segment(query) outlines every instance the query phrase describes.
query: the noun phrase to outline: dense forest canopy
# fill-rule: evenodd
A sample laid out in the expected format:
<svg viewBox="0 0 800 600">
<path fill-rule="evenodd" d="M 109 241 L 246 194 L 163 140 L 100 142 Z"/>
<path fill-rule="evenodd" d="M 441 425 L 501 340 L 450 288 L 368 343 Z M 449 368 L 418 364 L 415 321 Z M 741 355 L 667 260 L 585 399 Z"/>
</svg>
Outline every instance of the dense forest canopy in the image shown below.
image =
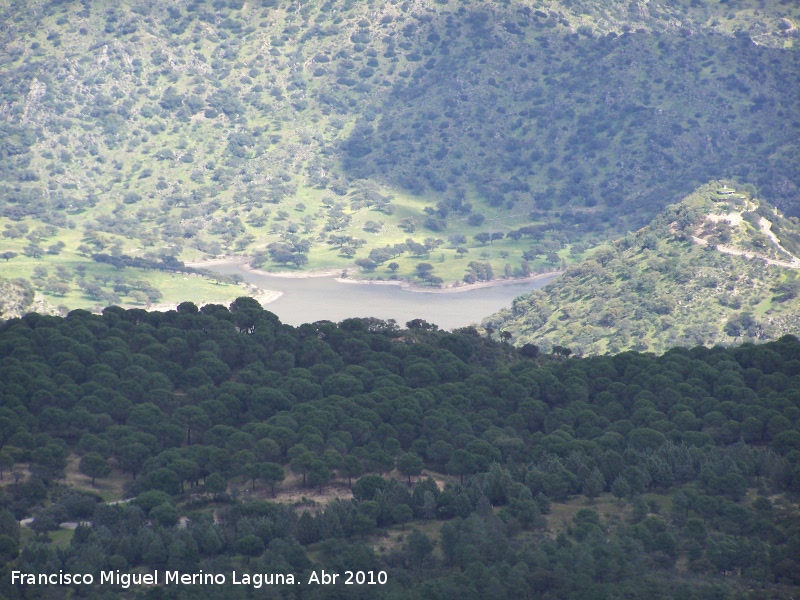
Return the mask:
<svg viewBox="0 0 800 600">
<path fill-rule="evenodd" d="M 4 557 L 0 582 L 7 598 L 64 597 L 64 587 L 9 585 L 11 569 L 28 573 L 121 572 L 291 573 L 305 582 L 314 570 L 384 572 L 386 585 L 341 587 L 178 586 L 158 591 L 168 598 L 267 597 L 491 597 L 771 598 L 796 592 L 800 583 L 800 524 L 796 502 L 800 487 L 800 342 L 791 335 L 769 344 L 671 350 L 660 356 L 632 352 L 580 359 L 561 346 L 546 355 L 530 343 L 519 350 L 466 329 L 448 334 L 419 319 L 400 329 L 395 323 L 366 318 L 289 327 L 247 297 L 229 306 L 183 304 L 168 313 L 110 307 L 101 316 L 75 310 L 65 318 L 32 314 L 0 324 L 0 491 L 0 548 Z M 152 597 L 149 587 L 72 586 L 82 597 Z M 286 488 L 297 488 L 311 497 L 338 484 L 341 499 L 323 502 L 274 503 L 272 497 Z M 101 483 L 112 480 L 124 485 L 125 504 L 105 504 Z M 58 523 L 87 522 L 70 532 Z M 21 530 L 17 520 L 33 516 L 33 522 Z"/>
</svg>

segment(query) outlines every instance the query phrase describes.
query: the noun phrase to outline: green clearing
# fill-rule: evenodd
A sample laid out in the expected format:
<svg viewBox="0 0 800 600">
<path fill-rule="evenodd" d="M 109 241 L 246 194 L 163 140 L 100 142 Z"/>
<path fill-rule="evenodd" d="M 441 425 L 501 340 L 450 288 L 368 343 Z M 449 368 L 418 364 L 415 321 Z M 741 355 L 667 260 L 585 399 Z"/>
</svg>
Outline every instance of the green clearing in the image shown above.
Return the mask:
<svg viewBox="0 0 800 600">
<path fill-rule="evenodd" d="M 128 267 L 118 269 L 108 265 L 89 263 L 83 258 L 73 253 L 64 252 L 58 256 L 39 259 L 20 256 L 2 264 L 2 277 L 6 279 L 29 278 L 37 289 L 41 291 L 41 298 L 52 308 L 61 312 L 78 308 L 98 310 L 109 304 L 116 304 L 129 308 L 137 308 L 173 306 L 188 300 L 200 305 L 215 303 L 228 304 L 238 297 L 252 292 L 240 284 L 217 281 L 194 274 L 161 272 Z M 154 290 L 151 302 L 146 295 L 138 298 L 130 293 L 141 289 L 140 282 L 146 282 L 149 289 Z M 98 296 L 91 297 L 81 283 L 97 286 Z M 86 279 L 81 278 L 75 267 L 85 266 Z M 57 291 L 52 284 L 59 284 L 66 287 Z M 37 268 L 44 276 L 37 278 Z M 60 271 L 67 274 L 59 277 Z"/>
</svg>

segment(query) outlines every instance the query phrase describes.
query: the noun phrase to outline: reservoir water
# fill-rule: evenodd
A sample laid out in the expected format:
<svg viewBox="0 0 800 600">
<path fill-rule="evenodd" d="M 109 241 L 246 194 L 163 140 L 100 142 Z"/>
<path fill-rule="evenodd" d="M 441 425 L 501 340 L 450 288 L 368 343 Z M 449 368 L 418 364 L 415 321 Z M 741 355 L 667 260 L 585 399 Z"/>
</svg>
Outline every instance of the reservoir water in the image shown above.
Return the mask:
<svg viewBox="0 0 800 600">
<path fill-rule="evenodd" d="M 264 306 L 286 323 L 294 326 L 320 320 L 340 321 L 352 317 L 374 317 L 386 320 L 395 319 L 400 326 L 413 319 L 420 318 L 447 330 L 475 324 L 503 307 L 509 307 L 515 297 L 545 286 L 558 275 L 552 275 L 533 280 L 522 280 L 462 291 L 421 291 L 404 289 L 398 285 L 337 282 L 336 275 L 298 278 L 275 276 L 245 269 L 236 260 L 203 267 L 220 273 L 240 276 L 247 282 L 264 289 L 279 291 L 283 295 Z"/>
</svg>

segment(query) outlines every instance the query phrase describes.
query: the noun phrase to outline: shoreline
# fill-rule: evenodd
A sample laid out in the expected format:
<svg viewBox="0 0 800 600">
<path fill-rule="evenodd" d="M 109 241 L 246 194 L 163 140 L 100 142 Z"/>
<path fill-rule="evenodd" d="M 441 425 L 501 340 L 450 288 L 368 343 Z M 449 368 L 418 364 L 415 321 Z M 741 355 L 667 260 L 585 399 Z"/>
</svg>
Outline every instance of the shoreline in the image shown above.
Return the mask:
<svg viewBox="0 0 800 600">
<path fill-rule="evenodd" d="M 275 301 L 283 295 L 283 291 L 264 289 L 249 283 L 242 285 L 243 289 L 242 295 L 255 299 L 263 306 Z M 172 310 L 176 310 L 179 303 L 160 303 L 152 304 L 145 309 L 149 311 L 166 312 Z M 195 301 L 195 304 L 199 307 L 209 304 L 215 304 L 215 302 L 202 300 Z M 142 306 L 134 305 L 124 305 L 123 303 L 122 307 L 127 309 L 132 308 L 143 308 Z"/>
<path fill-rule="evenodd" d="M 239 256 L 231 256 L 200 261 L 186 262 L 186 266 L 197 268 L 207 268 L 215 265 L 237 263 L 244 270 L 263 276 L 290 279 L 303 279 L 319 277 L 333 277 L 337 283 L 370 285 L 393 285 L 410 292 L 435 293 L 457 293 L 497 286 L 511 285 L 535 281 L 564 274 L 562 269 L 543 273 L 537 273 L 527 277 L 504 279 L 498 279 L 474 283 L 446 284 L 438 288 L 423 286 L 407 280 L 382 280 L 364 279 L 356 277 L 341 277 L 342 272 L 350 269 L 335 268 L 315 269 L 299 272 L 274 272 L 252 267 L 249 262 L 249 257 Z M 269 293 L 278 295 L 272 298 L 268 302 L 276 300 L 283 293 L 259 288 Z"/>
<path fill-rule="evenodd" d="M 335 280 L 340 283 L 379 285 L 395 285 L 406 291 L 426 293 L 443 293 L 441 294 L 468 292 L 474 290 L 535 281 L 546 278 L 560 275 L 564 272 L 560 270 L 546 273 L 539 273 L 526 277 L 503 279 L 498 279 L 467 284 L 463 282 L 459 285 L 453 284 L 445 284 L 441 287 L 432 287 L 422 286 L 406 280 L 376 280 L 337 277 Z"/>
<path fill-rule="evenodd" d="M 339 268 L 317 269 L 313 269 L 305 271 L 291 272 L 274 272 L 252 267 L 250 263 L 250 257 L 236 256 L 226 257 L 183 263 L 188 267 L 204 269 L 221 264 L 238 264 L 244 270 L 253 272 L 257 274 L 271 277 L 291 279 L 301 279 L 317 277 L 327 277 L 341 274 L 343 269 Z"/>
</svg>

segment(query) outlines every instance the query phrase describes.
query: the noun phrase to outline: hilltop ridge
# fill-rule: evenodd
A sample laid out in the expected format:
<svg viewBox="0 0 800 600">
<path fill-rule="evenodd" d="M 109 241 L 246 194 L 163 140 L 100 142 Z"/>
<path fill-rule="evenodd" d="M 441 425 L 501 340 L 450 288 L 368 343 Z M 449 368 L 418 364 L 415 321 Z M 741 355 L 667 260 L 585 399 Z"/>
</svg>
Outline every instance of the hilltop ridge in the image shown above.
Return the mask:
<svg viewBox="0 0 800 600">
<path fill-rule="evenodd" d="M 589 259 L 568 269 L 562 278 L 541 290 L 515 300 L 512 307 L 485 319 L 484 326 L 511 333 L 517 343 L 535 343 L 547 348 L 560 344 L 584 355 L 629 350 L 661 352 L 673 346 L 726 344 L 776 339 L 800 326 L 800 306 L 798 302 L 800 259 L 800 222 L 752 195 L 753 187 L 715 181 L 703 186 L 677 204 L 669 206 L 651 224 L 595 251 Z"/>
</svg>

